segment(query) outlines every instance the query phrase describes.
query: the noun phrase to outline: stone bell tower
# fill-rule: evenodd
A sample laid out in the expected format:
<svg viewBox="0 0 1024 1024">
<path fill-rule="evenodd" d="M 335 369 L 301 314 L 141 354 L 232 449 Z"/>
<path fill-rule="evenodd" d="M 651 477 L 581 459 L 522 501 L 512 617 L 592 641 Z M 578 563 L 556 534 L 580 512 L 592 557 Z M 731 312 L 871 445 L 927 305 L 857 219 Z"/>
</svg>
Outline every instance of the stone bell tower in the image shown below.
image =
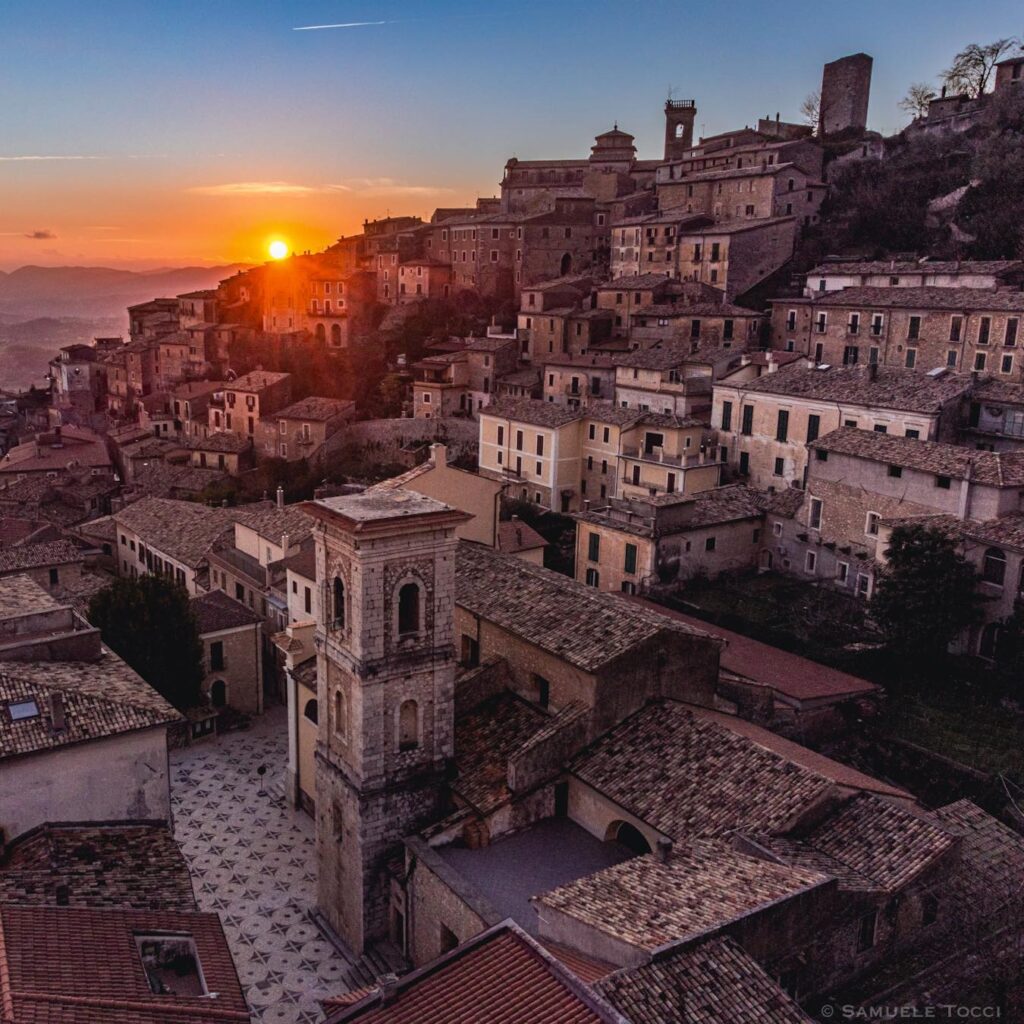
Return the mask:
<svg viewBox="0 0 1024 1024">
<path fill-rule="evenodd" d="M 302 506 L 315 519 L 316 571 L 322 610 L 316 629 L 319 722 L 316 756 L 316 811 L 319 909 L 355 952 L 362 952 L 368 943 L 387 934 L 389 885 L 385 867 L 401 839 L 442 815 L 446 765 L 453 754 L 455 656 L 453 638 L 455 587 L 456 527 L 471 517 L 438 501 L 410 491 L 397 490 L 321 499 Z"/>
<path fill-rule="evenodd" d="M 693 146 L 694 126 L 696 114 L 696 105 L 694 100 L 674 100 L 670 98 L 666 101 L 665 110 L 666 125 L 665 138 L 664 159 L 668 161 L 676 159 Z"/>
</svg>

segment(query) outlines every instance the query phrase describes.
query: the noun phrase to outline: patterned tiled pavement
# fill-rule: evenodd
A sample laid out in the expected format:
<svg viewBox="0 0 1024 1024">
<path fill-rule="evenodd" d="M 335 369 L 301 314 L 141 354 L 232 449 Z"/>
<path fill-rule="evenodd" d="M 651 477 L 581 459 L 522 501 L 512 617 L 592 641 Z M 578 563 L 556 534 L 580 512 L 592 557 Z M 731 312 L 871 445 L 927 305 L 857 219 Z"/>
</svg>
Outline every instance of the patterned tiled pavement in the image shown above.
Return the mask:
<svg viewBox="0 0 1024 1024">
<path fill-rule="evenodd" d="M 229 733 L 172 753 L 172 798 L 176 838 L 188 862 L 199 909 L 219 913 L 254 1020 L 266 1024 L 311 1024 L 322 1019 L 318 999 L 368 984 L 372 977 L 366 963 L 341 954 L 321 933 L 308 914 L 315 904 L 314 826 L 310 819 L 271 794 L 287 763 L 285 709 L 274 706 L 247 731 Z M 262 764 L 268 767 L 262 780 L 256 771 Z"/>
</svg>

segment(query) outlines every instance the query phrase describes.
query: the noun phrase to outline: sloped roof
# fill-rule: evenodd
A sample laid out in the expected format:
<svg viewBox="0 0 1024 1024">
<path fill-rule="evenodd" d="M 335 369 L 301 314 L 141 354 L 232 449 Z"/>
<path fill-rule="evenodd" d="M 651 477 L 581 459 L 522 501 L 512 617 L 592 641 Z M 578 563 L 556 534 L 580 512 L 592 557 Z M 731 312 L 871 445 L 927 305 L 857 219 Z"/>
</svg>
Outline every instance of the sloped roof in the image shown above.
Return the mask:
<svg viewBox="0 0 1024 1024">
<path fill-rule="evenodd" d="M 618 971 L 596 982 L 593 988 L 634 1024 L 664 1024 L 669 1020 L 697 1024 L 813 1024 L 811 1020 L 751 956 L 729 937 L 710 940 L 641 966 Z"/>
<path fill-rule="evenodd" d="M 258 624 L 263 620 L 249 607 L 235 600 L 219 588 L 197 596 L 191 599 L 190 604 L 197 620 L 200 634 L 204 634 Z"/>
<path fill-rule="evenodd" d="M 0 665 L 0 703 L 35 701 L 39 713 L 28 719 L 12 720 L 8 714 L 0 715 L 0 759 L 56 749 L 77 743 L 172 723 L 181 719 L 180 714 L 139 676 L 113 654 L 108 653 L 98 662 L 13 662 Z M 51 697 L 58 697 L 63 704 L 65 725 L 61 730 L 54 730 L 50 703 Z"/>
<path fill-rule="evenodd" d="M 36 544 L 22 545 L 18 547 L 0 550 L 0 573 L 19 572 L 33 568 L 52 566 L 83 561 L 83 554 L 71 541 L 64 539 Z"/>
<path fill-rule="evenodd" d="M 222 508 L 210 508 L 201 504 L 161 497 L 148 496 L 114 513 L 114 521 L 138 534 L 146 544 L 193 568 L 199 565 L 215 541 L 227 530 L 231 528 L 236 518 L 233 510 Z"/>
</svg>

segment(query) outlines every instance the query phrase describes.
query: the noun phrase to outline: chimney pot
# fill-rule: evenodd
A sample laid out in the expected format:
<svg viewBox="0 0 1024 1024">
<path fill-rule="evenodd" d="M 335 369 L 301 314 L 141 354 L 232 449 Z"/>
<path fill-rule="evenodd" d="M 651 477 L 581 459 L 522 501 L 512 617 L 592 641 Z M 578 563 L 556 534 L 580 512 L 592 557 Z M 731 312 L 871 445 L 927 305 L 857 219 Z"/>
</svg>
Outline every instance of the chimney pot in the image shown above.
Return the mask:
<svg viewBox="0 0 1024 1024">
<path fill-rule="evenodd" d="M 283 486 L 279 485 L 276 492 L 276 504 L 278 509 L 284 509 L 284 493 Z"/>
<path fill-rule="evenodd" d="M 386 1006 L 391 1005 L 397 997 L 398 979 L 395 974 L 391 973 L 382 976 L 379 980 L 379 988 L 381 995 L 381 1005 Z"/>
<path fill-rule="evenodd" d="M 66 718 L 63 698 L 63 694 L 59 692 L 54 692 L 49 695 L 49 707 L 52 731 L 56 733 L 63 732 L 66 728 Z"/>
<path fill-rule="evenodd" d="M 673 849 L 673 842 L 670 838 L 662 836 L 657 838 L 656 849 L 656 854 L 659 861 L 664 864 L 668 862 Z"/>
</svg>

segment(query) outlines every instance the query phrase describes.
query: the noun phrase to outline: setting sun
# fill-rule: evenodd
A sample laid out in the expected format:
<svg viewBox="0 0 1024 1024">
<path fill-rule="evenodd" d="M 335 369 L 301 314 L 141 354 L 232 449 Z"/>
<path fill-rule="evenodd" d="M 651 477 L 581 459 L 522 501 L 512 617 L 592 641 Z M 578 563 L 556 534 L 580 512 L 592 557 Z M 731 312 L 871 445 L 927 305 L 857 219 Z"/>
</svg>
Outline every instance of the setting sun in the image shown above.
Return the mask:
<svg viewBox="0 0 1024 1024">
<path fill-rule="evenodd" d="M 281 240 L 273 240 L 269 246 L 269 253 L 272 258 L 279 260 L 284 258 L 288 255 L 289 251 L 287 244 Z"/>
</svg>

